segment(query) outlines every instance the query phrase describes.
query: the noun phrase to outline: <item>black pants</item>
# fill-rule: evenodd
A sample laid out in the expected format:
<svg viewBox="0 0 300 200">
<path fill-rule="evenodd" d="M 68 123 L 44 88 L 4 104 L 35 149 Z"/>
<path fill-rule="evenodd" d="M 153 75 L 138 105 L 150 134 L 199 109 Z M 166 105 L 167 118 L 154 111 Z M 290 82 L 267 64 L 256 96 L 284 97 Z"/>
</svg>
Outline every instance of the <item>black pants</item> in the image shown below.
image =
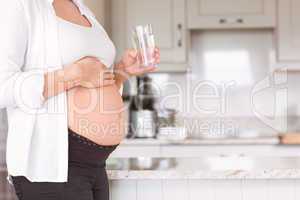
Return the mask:
<svg viewBox="0 0 300 200">
<path fill-rule="evenodd" d="M 105 162 L 109 155 L 117 146 L 101 146 L 94 143 L 85 138 L 84 138 L 69 130 L 69 163 L 68 182 L 64 183 L 37 183 L 31 182 L 24 177 L 12 177 L 16 193 L 19 199 L 20 200 L 109 200 L 109 189 L 108 180 L 105 168 Z"/>
</svg>

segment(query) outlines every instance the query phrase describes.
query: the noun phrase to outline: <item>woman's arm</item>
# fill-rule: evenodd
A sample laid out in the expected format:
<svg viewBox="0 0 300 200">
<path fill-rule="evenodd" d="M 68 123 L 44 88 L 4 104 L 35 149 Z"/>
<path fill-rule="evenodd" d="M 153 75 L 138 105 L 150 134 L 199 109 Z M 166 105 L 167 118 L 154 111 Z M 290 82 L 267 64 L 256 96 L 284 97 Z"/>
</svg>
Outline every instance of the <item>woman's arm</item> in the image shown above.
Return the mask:
<svg viewBox="0 0 300 200">
<path fill-rule="evenodd" d="M 76 64 L 72 64 L 72 65 L 67 66 L 63 69 L 47 73 L 44 76 L 45 80 L 44 87 L 43 95 L 45 99 L 45 100 L 58 95 L 75 87 L 80 86 L 80 73 Z"/>
<path fill-rule="evenodd" d="M 40 66 L 32 66 L 31 69 L 25 72 L 21 70 L 24 65 L 28 42 L 28 23 L 23 4 L 18 0 L 3 1 L 0 10 L 0 22 L 1 26 L 0 39 L 0 108 L 26 106 L 34 109 L 42 106 L 43 102 L 44 74 L 43 70 L 40 70 Z"/>
<path fill-rule="evenodd" d="M 87 88 L 96 88 L 103 87 L 115 84 L 115 75 L 107 70 L 104 64 L 101 63 L 97 58 L 91 57 L 85 57 L 80 60 L 70 65 L 64 67 L 63 69 L 51 72 L 45 74 L 45 79 L 43 95 L 46 100 L 51 97 L 56 96 L 61 93 L 69 90 L 75 87 L 79 86 Z"/>
</svg>

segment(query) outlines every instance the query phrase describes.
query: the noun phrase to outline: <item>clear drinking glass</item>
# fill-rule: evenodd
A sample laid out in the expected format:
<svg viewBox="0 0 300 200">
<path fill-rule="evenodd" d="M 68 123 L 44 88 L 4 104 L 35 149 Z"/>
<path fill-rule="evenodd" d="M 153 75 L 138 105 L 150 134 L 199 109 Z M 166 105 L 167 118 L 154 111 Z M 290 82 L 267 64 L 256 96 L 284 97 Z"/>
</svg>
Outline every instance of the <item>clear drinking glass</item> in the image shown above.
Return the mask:
<svg viewBox="0 0 300 200">
<path fill-rule="evenodd" d="M 146 67 L 149 66 L 156 66 L 155 61 L 154 55 L 155 47 L 155 39 L 153 31 L 152 26 L 153 25 L 149 24 L 145 26 L 140 25 L 135 27 L 132 34 L 133 45 L 134 47 L 137 51 L 139 60 L 142 66 Z"/>
</svg>

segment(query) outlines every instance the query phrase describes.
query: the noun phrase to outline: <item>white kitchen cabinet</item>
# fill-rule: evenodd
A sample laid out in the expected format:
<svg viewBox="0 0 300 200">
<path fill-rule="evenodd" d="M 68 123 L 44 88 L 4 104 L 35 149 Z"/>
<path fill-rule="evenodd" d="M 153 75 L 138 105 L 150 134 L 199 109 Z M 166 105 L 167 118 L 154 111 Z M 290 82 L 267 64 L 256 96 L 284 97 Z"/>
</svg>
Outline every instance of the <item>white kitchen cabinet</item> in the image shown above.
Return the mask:
<svg viewBox="0 0 300 200">
<path fill-rule="evenodd" d="M 210 157 L 227 156 L 235 156 L 262 157 L 300 157 L 300 151 L 298 146 L 272 145 L 208 145 L 150 145 L 126 145 L 122 144 L 112 153 L 111 157 L 118 158 L 123 158 L 146 157 L 173 157 L 186 158 L 205 157 L 212 156 Z"/>
<path fill-rule="evenodd" d="M 111 157 L 121 158 L 140 157 L 160 157 L 161 155 L 161 147 L 157 145 L 149 146 L 151 145 L 145 146 L 139 146 L 121 145 L 112 153 Z"/>
<path fill-rule="evenodd" d="M 187 0 L 188 14 L 188 28 L 193 29 L 217 29 L 240 28 L 270 28 L 276 26 L 276 0 Z"/>
<path fill-rule="evenodd" d="M 245 200 L 268 200 L 269 198 L 268 199 L 269 194 L 268 193 L 269 187 L 268 187 L 269 185 L 267 180 L 256 181 L 254 180 L 242 180 L 241 183 L 242 199 Z"/>
<path fill-rule="evenodd" d="M 137 200 L 137 182 L 134 180 L 119 180 L 117 181 L 110 181 L 110 199 L 113 200 Z"/>
<path fill-rule="evenodd" d="M 148 199 L 179 200 L 299 200 L 299 187 L 300 185 L 299 180 L 286 180 L 282 179 L 276 180 L 247 180 L 214 179 L 210 180 L 162 180 L 157 179 L 153 180 L 121 180 L 111 181 L 111 186 L 112 200 L 144 200 Z"/>
<path fill-rule="evenodd" d="M 300 69 L 300 11 L 299 13 L 300 5 L 300 0 L 279 0 L 278 11 L 278 22 L 277 37 L 278 43 L 277 50 L 278 54 L 277 56 L 279 64 L 279 67 L 292 68 L 296 67 L 296 68 Z"/>
<path fill-rule="evenodd" d="M 112 37 L 118 49 L 118 58 L 126 48 L 132 48 L 132 43 L 131 36 L 133 28 L 137 25 L 153 24 L 157 45 L 161 50 L 161 63 L 159 67 L 160 71 L 171 71 L 175 72 L 180 71 L 185 71 L 187 64 L 187 37 L 185 5 L 185 0 L 130 0 L 112 0 Z"/>
</svg>

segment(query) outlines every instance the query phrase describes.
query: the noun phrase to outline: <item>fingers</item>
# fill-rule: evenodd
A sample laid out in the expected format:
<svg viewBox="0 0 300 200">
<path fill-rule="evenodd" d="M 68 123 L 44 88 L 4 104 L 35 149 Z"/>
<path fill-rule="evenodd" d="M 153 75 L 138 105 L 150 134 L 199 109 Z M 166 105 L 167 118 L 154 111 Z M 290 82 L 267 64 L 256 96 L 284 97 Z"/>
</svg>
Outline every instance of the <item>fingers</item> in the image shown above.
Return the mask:
<svg viewBox="0 0 300 200">
<path fill-rule="evenodd" d="M 127 62 L 122 61 L 127 65 L 124 66 L 124 70 L 127 74 L 132 75 L 141 75 L 157 71 L 157 67 L 155 65 L 159 64 L 160 62 L 160 52 L 159 48 L 155 48 L 153 53 L 154 61 L 153 66 L 145 67 L 141 66 L 140 59 L 138 59 L 139 55 L 139 52 L 135 50 L 127 50 L 127 54 L 126 52 L 127 57 L 126 59 L 122 58 Z"/>
<path fill-rule="evenodd" d="M 115 74 L 111 72 L 105 72 L 103 75 L 103 80 L 107 80 L 114 79 L 115 78 Z"/>
<path fill-rule="evenodd" d="M 160 62 L 160 52 L 159 48 L 155 48 L 154 52 L 154 56 L 153 54 L 155 60 L 155 64 L 159 64 Z"/>
<path fill-rule="evenodd" d="M 115 84 L 116 81 L 114 80 L 104 80 L 103 82 L 103 86 L 109 86 Z"/>
<path fill-rule="evenodd" d="M 128 51 L 128 55 L 132 58 L 135 59 L 136 58 L 138 54 L 137 50 L 133 49 L 129 49 Z"/>
<path fill-rule="evenodd" d="M 142 68 L 143 72 L 147 73 L 157 71 L 157 67 L 153 66 L 148 66 L 150 67 L 144 67 Z"/>
<path fill-rule="evenodd" d="M 111 72 L 104 72 L 102 80 L 103 81 L 102 84 L 103 82 L 102 86 L 109 86 L 115 84 L 116 80 L 115 82 L 115 74 Z"/>
<path fill-rule="evenodd" d="M 155 64 L 159 64 L 160 62 L 160 56 L 158 55 L 154 57 L 155 61 Z"/>
<path fill-rule="evenodd" d="M 151 67 L 139 67 L 136 72 L 137 75 L 141 75 L 157 71 L 157 67 L 153 66 L 149 66 Z"/>
</svg>

